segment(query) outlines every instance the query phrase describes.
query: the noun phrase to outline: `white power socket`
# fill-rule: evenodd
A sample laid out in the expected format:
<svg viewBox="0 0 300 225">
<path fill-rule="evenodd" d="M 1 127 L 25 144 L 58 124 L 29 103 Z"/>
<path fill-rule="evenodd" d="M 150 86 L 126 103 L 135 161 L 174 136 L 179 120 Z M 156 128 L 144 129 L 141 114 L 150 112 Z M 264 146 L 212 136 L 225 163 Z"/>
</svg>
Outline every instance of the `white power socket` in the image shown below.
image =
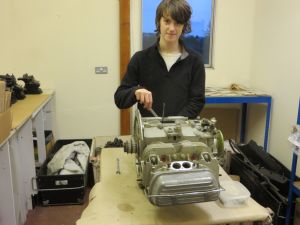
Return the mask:
<svg viewBox="0 0 300 225">
<path fill-rule="evenodd" d="M 108 72 L 108 67 L 106 66 L 101 66 L 99 67 L 95 67 L 95 74 L 107 74 Z"/>
</svg>

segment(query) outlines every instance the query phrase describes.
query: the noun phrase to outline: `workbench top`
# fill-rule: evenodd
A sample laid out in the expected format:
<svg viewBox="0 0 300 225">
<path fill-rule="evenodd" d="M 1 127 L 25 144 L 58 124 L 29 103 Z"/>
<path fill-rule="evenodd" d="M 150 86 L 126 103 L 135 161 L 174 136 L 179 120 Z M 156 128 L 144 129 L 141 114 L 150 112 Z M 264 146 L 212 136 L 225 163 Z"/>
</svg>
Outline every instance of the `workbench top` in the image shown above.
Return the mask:
<svg viewBox="0 0 300 225">
<path fill-rule="evenodd" d="M 11 108 L 12 114 L 12 129 L 15 129 L 19 127 L 29 118 L 37 111 L 47 103 L 50 99 L 51 95 L 53 95 L 53 92 L 49 92 L 51 93 L 46 93 L 34 95 L 26 95 L 26 98 L 23 100 L 19 100 L 14 104 L 13 104 Z"/>
<path fill-rule="evenodd" d="M 224 207 L 219 200 L 212 202 L 162 207 L 158 207 L 150 204 L 143 192 L 138 186 L 136 179 L 135 155 L 124 153 L 123 148 L 103 148 L 101 155 L 101 174 L 100 182 L 96 183 L 90 193 L 89 200 L 89 204 L 82 214 L 81 218 L 77 221 L 76 225 L 106 225 L 110 224 L 119 225 L 177 225 L 198 225 L 221 224 L 250 221 L 265 221 L 269 215 L 269 211 L 250 198 L 246 202 L 246 204 L 240 207 L 228 208 Z M 220 180 L 229 180 L 230 178 L 221 167 L 220 170 Z M 117 161 L 119 161 L 121 174 L 116 174 L 117 166 Z"/>
</svg>

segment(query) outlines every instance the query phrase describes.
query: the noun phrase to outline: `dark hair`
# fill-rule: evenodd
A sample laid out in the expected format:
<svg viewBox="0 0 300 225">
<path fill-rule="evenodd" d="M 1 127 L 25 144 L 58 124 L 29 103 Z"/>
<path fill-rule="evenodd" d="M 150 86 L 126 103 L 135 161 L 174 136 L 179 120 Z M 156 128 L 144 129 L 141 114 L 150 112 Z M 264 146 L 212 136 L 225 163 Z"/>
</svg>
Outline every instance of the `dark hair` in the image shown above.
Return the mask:
<svg viewBox="0 0 300 225">
<path fill-rule="evenodd" d="M 160 31 L 160 21 L 161 17 L 165 16 L 169 16 L 178 23 L 184 25 L 183 29 L 182 34 L 190 33 L 191 31 L 191 25 L 190 20 L 192 12 L 192 10 L 190 6 L 186 0 L 162 0 L 158 6 L 156 10 L 156 19 L 155 17 L 156 31 L 158 35 Z"/>
</svg>

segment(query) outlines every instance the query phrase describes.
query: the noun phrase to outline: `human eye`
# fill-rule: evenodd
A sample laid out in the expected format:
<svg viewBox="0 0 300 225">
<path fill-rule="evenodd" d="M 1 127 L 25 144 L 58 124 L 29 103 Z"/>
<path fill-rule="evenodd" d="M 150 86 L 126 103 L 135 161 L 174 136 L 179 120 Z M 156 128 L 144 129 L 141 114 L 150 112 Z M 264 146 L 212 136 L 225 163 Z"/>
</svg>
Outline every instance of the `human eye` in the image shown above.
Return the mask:
<svg viewBox="0 0 300 225">
<path fill-rule="evenodd" d="M 170 19 L 166 18 L 163 18 L 164 23 L 169 24 L 171 22 Z"/>
</svg>

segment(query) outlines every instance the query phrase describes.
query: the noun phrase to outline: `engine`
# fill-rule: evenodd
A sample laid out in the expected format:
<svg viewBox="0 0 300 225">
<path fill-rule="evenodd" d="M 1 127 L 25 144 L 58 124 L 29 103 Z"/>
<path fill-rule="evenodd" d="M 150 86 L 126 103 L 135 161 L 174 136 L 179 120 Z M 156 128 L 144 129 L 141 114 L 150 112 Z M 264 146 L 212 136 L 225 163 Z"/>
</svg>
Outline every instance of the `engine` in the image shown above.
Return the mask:
<svg viewBox="0 0 300 225">
<path fill-rule="evenodd" d="M 124 151 L 128 153 L 135 153 L 138 181 L 139 185 L 144 191 L 149 200 L 153 205 L 160 206 L 194 203 L 212 201 L 217 200 L 221 189 L 219 183 L 219 167 L 217 157 L 223 154 L 223 138 L 222 133 L 215 127 L 216 119 L 196 119 L 190 120 L 185 117 L 142 117 L 137 109 L 134 121 L 134 128 L 132 137 L 130 141 L 125 143 Z"/>
</svg>

